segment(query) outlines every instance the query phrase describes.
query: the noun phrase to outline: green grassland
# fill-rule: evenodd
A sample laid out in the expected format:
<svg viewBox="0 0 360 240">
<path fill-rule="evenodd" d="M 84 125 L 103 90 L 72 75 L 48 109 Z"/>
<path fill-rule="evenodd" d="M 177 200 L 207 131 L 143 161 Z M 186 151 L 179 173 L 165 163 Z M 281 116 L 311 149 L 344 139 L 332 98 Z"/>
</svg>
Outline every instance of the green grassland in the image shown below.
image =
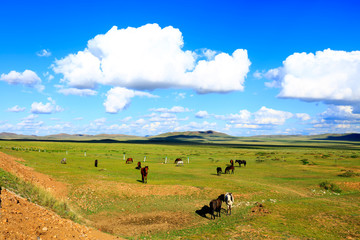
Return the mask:
<svg viewBox="0 0 360 240">
<path fill-rule="evenodd" d="M 162 212 L 182 214 L 188 219 L 183 227 L 171 230 L 150 231 L 135 238 L 172 239 L 180 237 L 187 239 L 265 239 L 360 239 L 360 146 L 358 142 L 341 141 L 311 140 L 299 137 L 274 139 L 258 138 L 228 139 L 214 143 L 183 142 L 171 143 L 128 143 L 124 142 L 104 143 L 27 141 L 0 141 L 0 151 L 27 160 L 22 163 L 67 184 L 69 188 L 69 195 L 66 203 L 79 218 L 95 220 L 99 217 L 109 215 L 109 222 L 112 216 L 129 215 Z M 200 215 L 196 212 L 220 194 L 231 191 L 236 197 L 232 215 L 228 216 L 223 212 L 222 217 L 211 220 Z M 247 161 L 247 167 L 235 167 L 235 174 L 216 175 L 216 167 L 225 168 L 231 159 L 242 159 Z M 150 167 L 147 186 L 140 182 L 141 176 L 139 171 L 134 168 L 139 160 Z M 251 212 L 256 202 L 262 203 L 266 211 L 258 213 Z M 139 197 L 133 193 L 131 188 L 144 191 L 150 188 L 154 191 Z M 177 167 L 173 162 L 178 156 L 184 160 L 184 166 Z M 134 158 L 134 164 L 125 164 L 124 156 Z M 116 235 L 116 230 L 106 227 L 102 229 Z M 99 159 L 99 166 L 94 168 L 94 159 Z M 67 164 L 59 164 L 62 158 L 67 158 Z M 119 191 L 120 187 L 128 187 L 130 191 Z M 127 238 L 134 238 L 129 235 L 120 235 Z M 161 193 L 162 188 L 170 194 Z M 3 179 L 9 175 L 3 174 Z M 6 185 L 7 180 L 1 183 Z M 168 161 L 164 164 L 166 156 Z"/>
</svg>

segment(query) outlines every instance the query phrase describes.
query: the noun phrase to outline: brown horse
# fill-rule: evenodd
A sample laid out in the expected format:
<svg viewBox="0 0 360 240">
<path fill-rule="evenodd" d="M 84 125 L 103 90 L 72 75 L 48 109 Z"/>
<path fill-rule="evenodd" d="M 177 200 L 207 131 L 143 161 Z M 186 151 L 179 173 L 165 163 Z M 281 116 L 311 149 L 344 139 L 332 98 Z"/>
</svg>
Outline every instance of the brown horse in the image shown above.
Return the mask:
<svg viewBox="0 0 360 240">
<path fill-rule="evenodd" d="M 234 166 L 229 166 L 225 168 L 225 174 L 231 173 L 230 172 L 230 170 L 233 175 L 234 171 Z"/>
<path fill-rule="evenodd" d="M 234 162 L 231 158 L 230 163 L 232 167 L 234 164 Z"/>
<path fill-rule="evenodd" d="M 183 161 L 182 160 L 181 158 L 177 158 L 174 162 L 174 164 L 177 164 L 179 161 Z"/>
<path fill-rule="evenodd" d="M 147 183 L 148 168 L 148 166 L 143 167 L 145 168 L 141 168 L 142 181 L 143 183 Z"/>
<path fill-rule="evenodd" d="M 218 212 L 217 216 L 220 217 L 221 217 L 221 208 L 222 202 L 224 198 L 224 194 L 223 194 L 221 195 L 216 199 L 212 200 L 211 200 L 209 204 L 210 208 L 211 219 L 214 218 L 215 220 L 215 216 L 214 212 Z"/>
<path fill-rule="evenodd" d="M 133 158 L 127 158 L 126 163 L 127 164 L 133 163 Z"/>
<path fill-rule="evenodd" d="M 137 165 L 136 169 L 141 169 L 141 162 L 138 162 Z"/>
</svg>

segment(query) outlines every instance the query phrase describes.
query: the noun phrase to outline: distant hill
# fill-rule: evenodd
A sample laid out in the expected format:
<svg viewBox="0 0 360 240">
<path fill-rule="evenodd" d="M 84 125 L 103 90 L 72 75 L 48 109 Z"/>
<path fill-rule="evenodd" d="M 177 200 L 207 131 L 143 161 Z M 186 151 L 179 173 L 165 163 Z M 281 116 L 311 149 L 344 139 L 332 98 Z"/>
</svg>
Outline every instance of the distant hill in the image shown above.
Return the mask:
<svg viewBox="0 0 360 240">
<path fill-rule="evenodd" d="M 306 136 L 300 135 L 263 135 L 248 137 L 236 137 L 223 133 L 210 130 L 206 131 L 196 131 L 174 132 L 165 133 L 154 136 L 144 137 L 120 134 L 100 134 L 96 135 L 78 134 L 67 134 L 63 133 L 59 134 L 43 136 L 27 135 L 22 135 L 5 132 L 0 133 L 0 139 L 5 140 L 28 140 L 37 141 L 35 140 L 44 141 L 85 141 L 108 142 L 115 142 L 119 141 L 122 142 L 126 141 L 137 142 L 174 142 L 179 143 L 183 142 L 206 143 L 224 143 L 247 142 L 258 142 L 267 141 L 267 139 L 271 139 L 273 141 L 284 141 L 288 140 L 297 141 L 317 141 L 321 140 L 336 141 L 360 141 L 360 134 L 356 133 L 346 134 L 332 134 L 310 135 Z"/>
<path fill-rule="evenodd" d="M 230 141 L 238 138 L 227 134 L 210 130 L 207 131 L 194 131 L 178 132 L 174 132 L 166 133 L 155 136 L 154 136 L 147 138 L 151 141 L 177 142 L 189 141 L 204 142 Z"/>
<path fill-rule="evenodd" d="M 315 140 L 324 140 L 341 141 L 360 141 L 360 134 L 356 133 L 353 133 L 349 134 L 329 134 L 319 135 L 313 138 Z"/>
</svg>

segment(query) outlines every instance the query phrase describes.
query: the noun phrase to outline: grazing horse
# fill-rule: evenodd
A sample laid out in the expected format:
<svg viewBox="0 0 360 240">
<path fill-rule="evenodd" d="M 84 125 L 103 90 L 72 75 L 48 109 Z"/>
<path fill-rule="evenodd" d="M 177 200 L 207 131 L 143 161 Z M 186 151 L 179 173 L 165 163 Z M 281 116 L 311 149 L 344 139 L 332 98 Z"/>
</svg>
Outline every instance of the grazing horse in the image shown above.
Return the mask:
<svg viewBox="0 0 360 240">
<path fill-rule="evenodd" d="M 96 158 L 95 163 L 95 167 L 98 167 L 98 160 Z"/>
<path fill-rule="evenodd" d="M 217 167 L 217 175 L 221 175 L 222 173 L 222 168 L 221 167 Z"/>
<path fill-rule="evenodd" d="M 148 168 L 148 166 L 143 167 L 145 168 L 141 168 L 142 181 L 143 183 L 147 183 Z"/>
<path fill-rule="evenodd" d="M 127 158 L 126 163 L 127 164 L 133 163 L 133 158 Z"/>
<path fill-rule="evenodd" d="M 236 160 L 235 162 L 239 164 L 239 166 L 240 168 L 242 163 L 243 164 L 245 168 L 246 164 L 246 160 Z"/>
<path fill-rule="evenodd" d="M 182 160 L 181 158 L 177 158 L 174 162 L 174 164 L 177 164 L 179 161 L 183 161 Z"/>
<path fill-rule="evenodd" d="M 234 162 L 231 158 L 230 163 L 232 167 L 234 164 Z"/>
<path fill-rule="evenodd" d="M 232 174 L 234 173 L 234 166 L 229 166 L 225 168 L 225 174 L 226 174 L 230 173 L 230 169 Z"/>
<path fill-rule="evenodd" d="M 137 165 L 136 169 L 141 169 L 141 162 L 138 162 Z"/>
<path fill-rule="evenodd" d="M 229 216 L 229 211 L 231 216 L 231 212 L 232 206 L 234 202 L 234 198 L 232 194 L 233 193 L 226 193 L 224 197 L 224 202 L 226 203 L 227 207 L 227 213 Z"/>
<path fill-rule="evenodd" d="M 221 207 L 223 199 L 223 195 L 224 194 L 220 195 L 217 199 L 211 200 L 209 204 L 210 208 L 211 219 L 214 218 L 215 220 L 215 216 L 214 212 L 218 212 L 218 217 L 221 217 Z"/>
<path fill-rule="evenodd" d="M 61 164 L 66 164 L 66 158 L 64 158 L 61 160 Z"/>
</svg>

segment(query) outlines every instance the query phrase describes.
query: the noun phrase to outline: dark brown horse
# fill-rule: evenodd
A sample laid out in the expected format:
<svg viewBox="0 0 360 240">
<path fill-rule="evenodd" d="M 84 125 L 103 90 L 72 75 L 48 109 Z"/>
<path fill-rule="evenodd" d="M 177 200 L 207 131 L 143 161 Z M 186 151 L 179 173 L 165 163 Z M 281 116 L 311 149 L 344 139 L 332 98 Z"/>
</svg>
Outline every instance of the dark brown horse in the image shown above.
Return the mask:
<svg viewBox="0 0 360 240">
<path fill-rule="evenodd" d="M 95 167 L 98 167 L 98 160 L 96 158 L 95 163 Z"/>
<path fill-rule="evenodd" d="M 232 167 L 234 164 L 234 162 L 231 158 L 230 163 Z"/>
<path fill-rule="evenodd" d="M 127 164 L 133 163 L 133 158 L 127 158 L 126 163 Z"/>
<path fill-rule="evenodd" d="M 244 166 L 245 168 L 246 166 L 246 160 L 236 160 L 235 162 L 239 164 L 239 166 L 240 168 L 242 163 Z"/>
<path fill-rule="evenodd" d="M 225 174 L 231 173 L 230 172 L 230 170 L 233 175 L 234 171 L 234 166 L 227 166 L 225 169 Z"/>
<path fill-rule="evenodd" d="M 209 204 L 210 208 L 211 219 L 215 218 L 215 214 L 213 213 L 218 212 L 217 216 L 220 217 L 221 217 L 221 208 L 222 202 L 224 198 L 224 194 L 223 194 L 221 195 L 216 199 L 212 200 L 211 200 Z"/>
<path fill-rule="evenodd" d="M 174 162 L 174 164 L 177 164 L 179 161 L 183 161 L 182 160 L 181 158 L 177 158 Z"/>
<path fill-rule="evenodd" d="M 148 168 L 148 166 L 143 167 L 145 168 L 141 168 L 142 181 L 143 183 L 147 183 Z"/>
<path fill-rule="evenodd" d="M 138 162 L 137 165 L 136 169 L 141 169 L 141 162 Z"/>
<path fill-rule="evenodd" d="M 221 167 L 217 167 L 217 175 L 221 175 L 222 173 L 222 168 Z"/>
</svg>

